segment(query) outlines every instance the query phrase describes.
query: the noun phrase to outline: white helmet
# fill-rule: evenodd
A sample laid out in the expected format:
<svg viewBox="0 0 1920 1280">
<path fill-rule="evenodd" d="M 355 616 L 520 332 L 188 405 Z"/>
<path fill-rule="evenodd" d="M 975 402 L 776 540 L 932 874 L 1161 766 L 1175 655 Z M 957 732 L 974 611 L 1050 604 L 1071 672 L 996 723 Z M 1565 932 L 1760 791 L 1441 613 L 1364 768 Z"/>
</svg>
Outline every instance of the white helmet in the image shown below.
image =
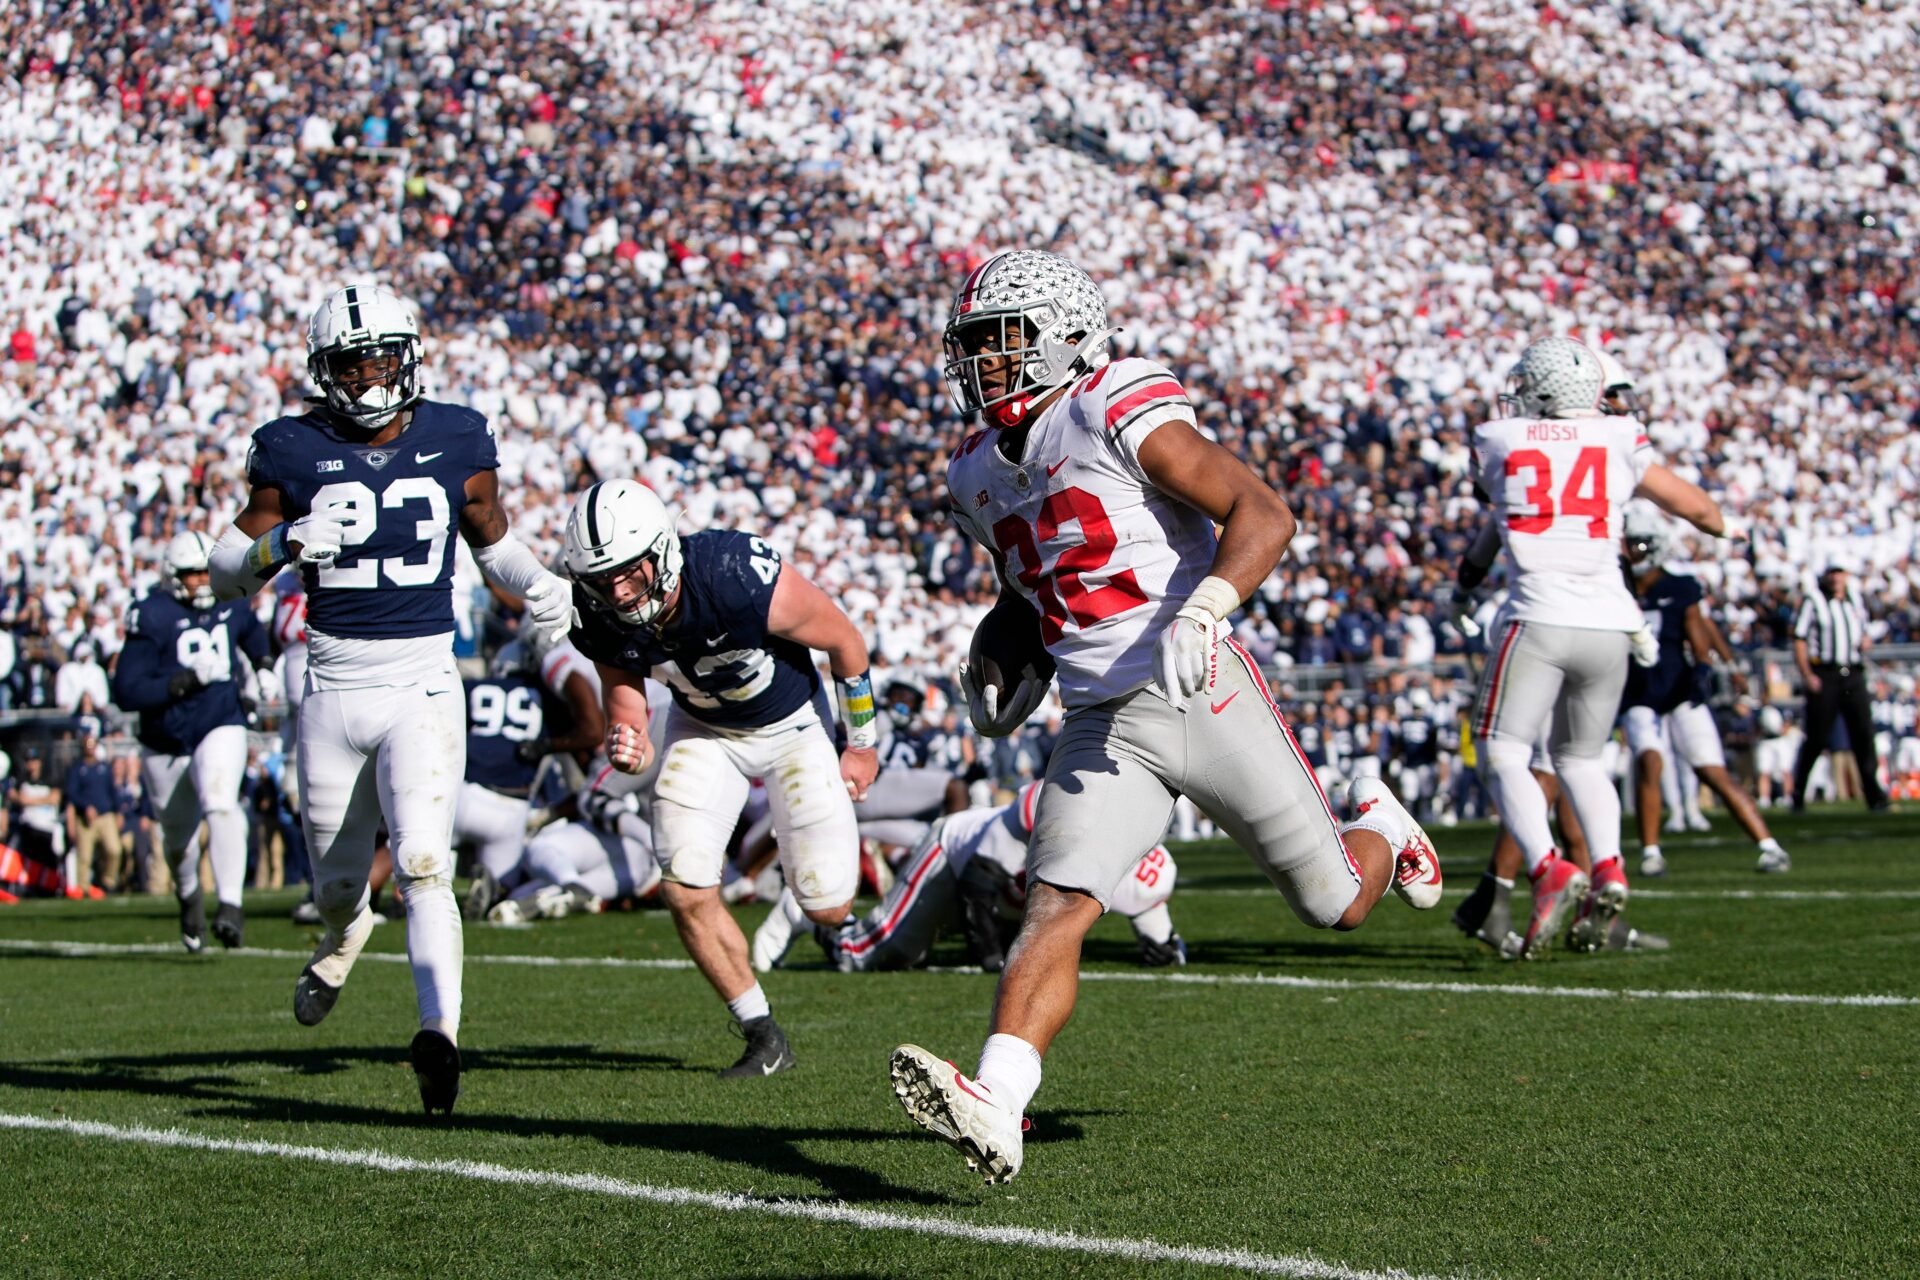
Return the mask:
<svg viewBox="0 0 1920 1280">
<path fill-rule="evenodd" d="M 1669 532 L 1663 519 L 1646 504 L 1637 502 L 1626 506 L 1623 522 L 1623 542 L 1628 561 L 1636 566 L 1648 563 L 1657 563 L 1664 559 L 1669 541 Z"/>
<path fill-rule="evenodd" d="M 1602 413 L 1611 416 L 1641 416 L 1641 405 L 1637 395 L 1634 379 L 1621 362 L 1604 349 L 1596 351 L 1604 378 L 1601 406 Z"/>
<path fill-rule="evenodd" d="M 1770 705 L 1762 708 L 1759 713 L 1758 722 L 1762 733 L 1770 737 L 1777 737 L 1783 734 L 1786 727 L 1784 715 L 1778 707 Z"/>
<path fill-rule="evenodd" d="M 1562 419 L 1592 416 L 1598 412 L 1606 381 L 1597 352 L 1572 338 L 1550 337 L 1530 344 L 1508 374 L 1507 391 L 1498 398 L 1502 412 L 1509 417 Z"/>
<path fill-rule="evenodd" d="M 631 480 L 618 479 L 595 484 L 577 501 L 568 518 L 564 535 L 564 566 L 568 576 L 581 585 L 592 601 L 629 626 L 653 623 L 677 585 L 682 565 L 681 549 L 670 512 L 651 490 Z M 616 607 L 609 592 L 613 579 L 644 561 L 652 561 L 655 576 L 649 590 L 640 600 L 626 608 Z"/>
<path fill-rule="evenodd" d="M 195 609 L 209 609 L 217 602 L 209 579 L 202 581 L 197 587 L 189 588 L 180 578 L 188 573 L 208 573 L 213 542 L 206 533 L 189 530 L 177 534 L 168 544 L 166 554 L 168 588 L 175 598 Z"/>
<path fill-rule="evenodd" d="M 419 400 L 418 376 L 421 348 L 418 326 L 411 307 L 400 296 L 384 285 L 363 281 L 349 284 L 331 293 L 312 314 L 307 329 L 308 371 L 329 410 L 363 427 L 377 430 Z M 379 361 L 369 370 L 362 362 Z"/>
<path fill-rule="evenodd" d="M 971 272 L 956 296 L 944 334 L 946 379 L 955 404 L 963 414 L 982 413 L 1003 428 L 1022 422 L 1033 400 L 1085 371 L 1117 329 L 1109 327 L 1105 303 L 1099 287 L 1080 267 L 1058 255 L 1036 249 L 998 253 Z M 979 363 L 1016 350 L 1020 352 L 1003 391 L 989 400 L 982 387 Z M 1021 341 L 1014 343 L 1008 333 L 1018 324 Z M 995 342 L 992 350 L 977 349 L 989 340 Z"/>
</svg>

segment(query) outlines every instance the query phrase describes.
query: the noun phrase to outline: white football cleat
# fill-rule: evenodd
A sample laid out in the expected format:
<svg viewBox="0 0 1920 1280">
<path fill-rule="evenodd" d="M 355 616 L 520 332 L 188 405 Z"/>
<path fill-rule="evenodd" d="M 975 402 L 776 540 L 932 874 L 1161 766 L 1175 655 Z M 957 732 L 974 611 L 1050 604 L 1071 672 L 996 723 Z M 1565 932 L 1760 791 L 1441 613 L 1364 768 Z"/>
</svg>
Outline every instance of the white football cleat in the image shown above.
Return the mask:
<svg viewBox="0 0 1920 1280">
<path fill-rule="evenodd" d="M 1384 782 L 1375 777 L 1357 779 L 1350 788 L 1348 798 L 1354 819 L 1367 815 L 1384 818 L 1403 833 L 1395 851 L 1393 890 L 1415 909 L 1430 909 L 1438 904 L 1442 895 L 1442 876 L 1438 856 L 1423 830 Z"/>
<path fill-rule="evenodd" d="M 1775 849 L 1762 852 L 1754 869 L 1761 874 L 1781 874 L 1791 870 L 1791 860 L 1786 850 L 1776 847 Z"/>
<path fill-rule="evenodd" d="M 1010 1182 L 1020 1171 L 1023 1160 L 1023 1118 L 999 1106 L 980 1083 L 967 1079 L 953 1064 L 914 1044 L 896 1047 L 890 1058 L 890 1074 L 894 1091 L 905 1111 L 917 1124 L 961 1151 L 969 1168 L 981 1173 L 988 1184 Z"/>
<path fill-rule="evenodd" d="M 1655 848 L 1643 852 L 1639 868 L 1640 875 L 1647 878 L 1659 878 L 1667 873 L 1667 862 L 1662 853 Z"/>
<path fill-rule="evenodd" d="M 489 923 L 500 925 L 521 925 L 530 923 L 535 914 L 529 909 L 529 900 L 520 898 L 506 898 L 493 905 L 488 912 L 486 918 Z"/>
<path fill-rule="evenodd" d="M 792 948 L 796 939 L 796 931 L 786 909 L 788 902 L 792 901 L 790 893 L 784 890 L 752 937 L 750 949 L 751 964 L 756 972 L 766 973 L 778 966 Z"/>
<path fill-rule="evenodd" d="M 1710 820 L 1702 814 L 1694 813 L 1688 815 L 1686 824 L 1689 831 L 1697 833 L 1710 833 L 1713 829 Z"/>
</svg>

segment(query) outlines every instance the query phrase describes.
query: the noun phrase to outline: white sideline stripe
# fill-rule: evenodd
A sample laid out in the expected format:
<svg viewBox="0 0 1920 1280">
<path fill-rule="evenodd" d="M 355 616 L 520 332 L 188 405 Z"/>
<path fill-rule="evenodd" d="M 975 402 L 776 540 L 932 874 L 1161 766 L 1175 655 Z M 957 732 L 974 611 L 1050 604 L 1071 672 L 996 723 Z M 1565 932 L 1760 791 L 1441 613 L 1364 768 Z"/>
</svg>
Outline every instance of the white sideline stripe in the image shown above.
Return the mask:
<svg viewBox="0 0 1920 1280">
<path fill-rule="evenodd" d="M 515 1168 L 486 1162 L 459 1160 L 422 1160 L 381 1152 L 223 1139 L 179 1131 L 0 1112 L 0 1129 L 30 1130 L 179 1149 L 261 1156 L 396 1173 L 426 1173 L 515 1186 L 560 1189 L 676 1207 L 693 1207 L 732 1213 L 751 1213 L 873 1230 L 894 1230 L 990 1245 L 1006 1245 L 1149 1262 L 1180 1262 L 1309 1280 L 1422 1280 L 1402 1270 L 1378 1272 L 1353 1269 L 1308 1257 L 1264 1254 L 1245 1250 L 1167 1245 L 1147 1239 L 1086 1235 L 1024 1227 L 988 1227 L 950 1219 L 860 1209 L 849 1205 L 773 1199 L 647 1184 L 596 1174 L 576 1174 Z"/>
<path fill-rule="evenodd" d="M 1082 970 L 1082 982 L 1130 982 L 1209 986 L 1257 986 L 1326 991 L 1376 991 L 1585 999 L 1621 999 L 1878 1008 L 1920 1006 L 1920 997 L 1883 994 L 1831 995 L 1700 989 L 1625 989 L 1379 979 L 1344 979 L 1258 974 L 1200 974 Z M 510 955 L 468 955 L 469 963 L 543 967 L 685 970 L 693 968 L 688 960 Z M 109 955 L 186 954 L 175 944 L 101 944 L 47 940 L 0 939 L 0 951 L 51 952 L 64 958 Z M 224 954 L 238 957 L 306 959 L 305 951 L 242 948 Z M 406 964 L 405 954 L 362 952 L 361 960 Z M 924 972 L 948 974 L 978 974 L 982 970 L 972 966 L 933 966 Z"/>
<path fill-rule="evenodd" d="M 632 959 L 616 957 L 564 957 L 508 954 L 492 955 L 467 953 L 464 958 L 466 964 L 495 964 L 530 967 L 642 969 L 653 970 L 688 970 L 694 967 L 690 959 Z M 0 951 L 50 951 L 64 957 L 127 955 L 188 955 L 179 944 L 102 944 L 60 940 L 0 939 Z M 216 953 L 242 957 L 310 960 L 311 951 L 244 947 Z M 358 962 L 410 963 L 406 953 L 362 951 Z"/>
<path fill-rule="evenodd" d="M 1909 900 L 1920 899 L 1920 889 L 1860 890 L 1829 890 L 1681 889 L 1641 888 L 1637 886 L 1632 889 L 1633 900 L 1757 900 L 1802 901 Z M 1277 898 L 1277 890 L 1260 887 L 1197 887 L 1179 887 L 1177 896 L 1201 896 Z M 1442 890 L 1445 897 L 1465 897 L 1472 891 L 1466 888 Z"/>
</svg>

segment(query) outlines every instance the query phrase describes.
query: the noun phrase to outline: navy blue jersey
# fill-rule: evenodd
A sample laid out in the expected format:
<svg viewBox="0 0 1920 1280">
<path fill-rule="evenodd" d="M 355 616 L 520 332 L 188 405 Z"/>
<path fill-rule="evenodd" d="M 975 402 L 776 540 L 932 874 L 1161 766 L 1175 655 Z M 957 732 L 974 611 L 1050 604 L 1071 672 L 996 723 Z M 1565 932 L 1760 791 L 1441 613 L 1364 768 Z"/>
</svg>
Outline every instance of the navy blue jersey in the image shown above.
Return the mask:
<svg viewBox="0 0 1920 1280">
<path fill-rule="evenodd" d="M 808 648 L 767 633 L 768 612 L 782 563 L 777 552 L 761 539 L 738 531 L 706 530 L 680 539 L 683 558 L 676 612 L 664 630 L 623 625 L 577 585 L 573 598 L 582 623 L 571 632 L 574 645 L 589 659 L 639 675 L 651 674 L 669 687 L 676 706 L 697 720 L 720 728 L 745 729 L 776 723 L 813 701 L 820 682 Z"/>
<path fill-rule="evenodd" d="M 928 767 L 932 762 L 931 731 L 916 728 L 903 730 L 895 729 L 883 748 L 880 763 L 882 768 L 917 769 Z"/>
<path fill-rule="evenodd" d="M 307 625 L 328 636 L 361 639 L 409 638 L 450 633 L 455 629 L 451 590 L 459 516 L 466 502 L 465 485 L 473 474 L 498 467 L 495 439 L 484 417 L 472 409 L 424 400 L 414 407 L 410 423 L 397 439 L 377 448 L 366 445 L 324 411 L 277 419 L 255 431 L 247 467 L 250 485 L 278 489 L 284 518 L 290 523 L 317 508 L 347 507 L 354 522 L 336 564 L 325 567 L 302 570 L 308 601 Z"/>
<path fill-rule="evenodd" d="M 1688 609 L 1703 599 L 1703 592 L 1696 578 L 1663 570 L 1643 589 L 1635 585 L 1636 598 L 1659 639 L 1659 658 L 1652 668 L 1631 663 L 1623 699 L 1623 706 L 1648 706 L 1664 715 L 1694 697 L 1693 665 L 1687 656 L 1684 618 Z"/>
<path fill-rule="evenodd" d="M 1321 729 L 1316 722 L 1306 722 L 1292 726 L 1294 735 L 1301 754 L 1309 764 L 1315 767 L 1323 767 L 1328 763 Z"/>
<path fill-rule="evenodd" d="M 1396 732 L 1400 745 L 1400 758 L 1404 765 L 1417 767 L 1436 764 L 1438 757 L 1439 738 L 1433 722 L 1424 715 L 1408 715 L 1397 721 Z"/>
<path fill-rule="evenodd" d="M 537 773 L 539 760 L 522 761 L 517 754 L 521 745 L 552 735 L 553 727 L 563 713 L 556 701 L 537 680 L 517 674 L 464 681 L 468 729 L 465 780 L 505 793 L 526 796 Z"/>
<path fill-rule="evenodd" d="M 128 637 L 111 678 L 111 692 L 116 706 L 139 715 L 138 739 L 146 748 L 167 755 L 189 754 L 215 727 L 245 723 L 238 682 L 232 677 L 208 684 L 178 700 L 169 699 L 168 685 L 196 655 L 209 650 L 221 656 L 228 672 L 238 672 L 241 660 L 265 660 L 269 636 L 245 601 L 226 601 L 206 610 L 195 609 L 165 591 L 154 591 L 135 603 L 128 616 Z"/>
</svg>

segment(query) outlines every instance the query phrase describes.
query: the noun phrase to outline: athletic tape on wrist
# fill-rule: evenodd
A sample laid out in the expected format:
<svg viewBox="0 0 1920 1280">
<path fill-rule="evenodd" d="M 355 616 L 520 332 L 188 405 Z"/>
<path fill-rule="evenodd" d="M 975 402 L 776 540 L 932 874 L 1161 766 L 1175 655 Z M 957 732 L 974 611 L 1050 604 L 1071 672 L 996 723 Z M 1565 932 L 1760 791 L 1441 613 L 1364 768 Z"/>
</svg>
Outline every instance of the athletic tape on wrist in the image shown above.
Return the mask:
<svg viewBox="0 0 1920 1280">
<path fill-rule="evenodd" d="M 252 543 L 246 554 L 246 566 L 259 577 L 267 577 L 290 559 L 287 548 L 286 524 L 275 526 Z"/>
<path fill-rule="evenodd" d="M 842 721 L 846 729 L 849 747 L 859 749 L 877 748 L 878 730 L 870 673 L 864 672 L 854 677 L 837 680 Z"/>
<path fill-rule="evenodd" d="M 1230 582 L 1218 576 L 1209 575 L 1200 582 L 1186 600 L 1184 607 L 1203 610 L 1217 621 L 1223 620 L 1239 609 L 1241 602 L 1239 591 Z"/>
</svg>

